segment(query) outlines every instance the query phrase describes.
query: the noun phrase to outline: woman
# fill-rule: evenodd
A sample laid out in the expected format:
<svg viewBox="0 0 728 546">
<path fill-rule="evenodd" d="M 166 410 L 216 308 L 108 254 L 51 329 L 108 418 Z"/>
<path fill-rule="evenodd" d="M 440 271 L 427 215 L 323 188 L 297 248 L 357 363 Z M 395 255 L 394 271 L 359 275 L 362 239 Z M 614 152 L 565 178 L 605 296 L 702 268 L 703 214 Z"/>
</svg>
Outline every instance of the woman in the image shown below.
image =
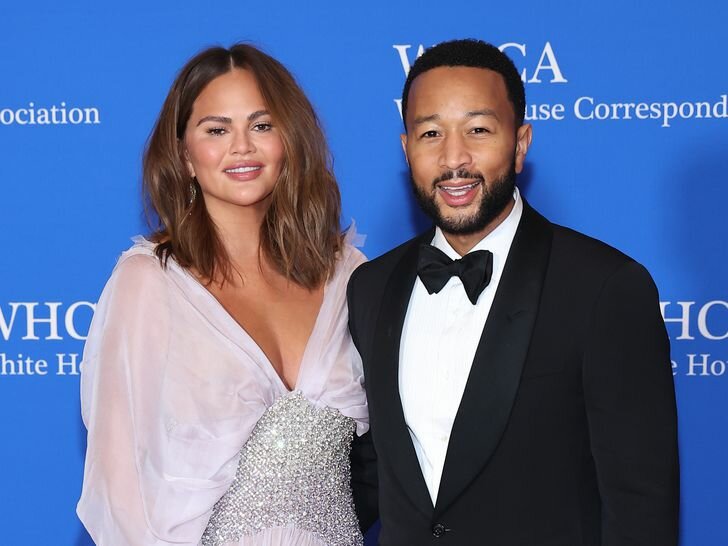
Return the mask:
<svg viewBox="0 0 728 546">
<path fill-rule="evenodd" d="M 342 238 L 339 227 L 340 199 L 323 134 L 311 105 L 283 65 L 249 45 L 207 49 L 188 62 L 172 85 L 144 156 L 144 190 L 160 225 L 149 241 L 140 238 L 120 259 L 100 299 L 85 348 L 82 381 L 82 414 L 89 433 L 84 482 L 78 513 L 95 542 L 102 545 L 351 545 L 363 543 L 352 504 L 348 455 L 354 431 L 362 435 L 368 426 L 360 360 L 348 335 L 345 296 L 347 278 L 364 257 Z"/>
</svg>

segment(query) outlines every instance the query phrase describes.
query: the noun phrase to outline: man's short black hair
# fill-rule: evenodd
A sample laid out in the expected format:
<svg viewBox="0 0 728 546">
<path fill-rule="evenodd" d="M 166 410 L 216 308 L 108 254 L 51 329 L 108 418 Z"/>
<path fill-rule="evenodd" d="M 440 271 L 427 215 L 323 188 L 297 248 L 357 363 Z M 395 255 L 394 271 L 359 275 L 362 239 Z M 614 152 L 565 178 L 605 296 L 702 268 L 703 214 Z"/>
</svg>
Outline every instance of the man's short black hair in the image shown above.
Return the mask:
<svg viewBox="0 0 728 546">
<path fill-rule="evenodd" d="M 443 42 L 427 49 L 415 62 L 409 72 L 403 88 L 402 101 L 402 113 L 406 128 L 406 119 L 408 96 L 412 82 L 416 77 L 429 70 L 439 67 L 471 67 L 489 69 L 498 73 L 503 77 L 510 102 L 514 108 L 516 127 L 521 126 L 524 120 L 525 110 L 525 89 L 519 73 L 511 59 L 496 47 L 484 41 L 473 39 L 462 39 Z"/>
</svg>

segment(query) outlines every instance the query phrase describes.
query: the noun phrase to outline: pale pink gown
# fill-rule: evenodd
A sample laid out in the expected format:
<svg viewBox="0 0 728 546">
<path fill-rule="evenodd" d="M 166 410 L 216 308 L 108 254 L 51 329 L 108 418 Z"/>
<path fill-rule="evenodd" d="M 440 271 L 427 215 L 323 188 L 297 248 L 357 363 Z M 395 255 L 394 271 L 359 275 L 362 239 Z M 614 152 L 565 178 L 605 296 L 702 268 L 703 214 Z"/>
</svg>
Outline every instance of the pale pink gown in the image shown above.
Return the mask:
<svg viewBox="0 0 728 546">
<path fill-rule="evenodd" d="M 334 276 L 327 282 L 320 312 L 304 353 L 295 390 L 289 392 L 260 348 L 199 282 L 170 258 L 166 271 L 153 254 L 153 244 L 139 237 L 133 247 L 122 255 L 99 301 L 84 352 L 81 382 L 81 405 L 88 436 L 83 488 L 77 512 L 96 544 L 107 546 L 225 545 L 266 546 L 351 546 L 363 543 L 354 515 L 348 478 L 348 452 L 353 431 L 361 435 L 369 428 L 361 362 L 347 329 L 346 287 L 350 274 L 365 257 L 347 242 Z"/>
</svg>

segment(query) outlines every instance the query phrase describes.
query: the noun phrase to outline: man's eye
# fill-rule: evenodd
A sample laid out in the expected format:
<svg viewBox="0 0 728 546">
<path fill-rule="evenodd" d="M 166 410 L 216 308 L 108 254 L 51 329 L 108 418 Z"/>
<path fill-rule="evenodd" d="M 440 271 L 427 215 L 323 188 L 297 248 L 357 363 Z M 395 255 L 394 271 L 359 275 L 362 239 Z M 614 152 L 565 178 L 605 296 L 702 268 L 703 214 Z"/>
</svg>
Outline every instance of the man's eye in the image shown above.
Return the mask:
<svg viewBox="0 0 728 546">
<path fill-rule="evenodd" d="M 432 138 L 438 136 L 438 132 L 434 130 L 430 130 L 423 133 L 420 138 Z"/>
<path fill-rule="evenodd" d="M 225 128 L 219 127 L 209 127 L 206 132 L 211 135 L 215 136 L 219 136 L 224 135 L 226 131 Z"/>
<path fill-rule="evenodd" d="M 477 134 L 481 134 L 488 133 L 492 132 L 487 128 L 483 127 L 476 127 L 471 130 L 472 133 Z"/>
</svg>

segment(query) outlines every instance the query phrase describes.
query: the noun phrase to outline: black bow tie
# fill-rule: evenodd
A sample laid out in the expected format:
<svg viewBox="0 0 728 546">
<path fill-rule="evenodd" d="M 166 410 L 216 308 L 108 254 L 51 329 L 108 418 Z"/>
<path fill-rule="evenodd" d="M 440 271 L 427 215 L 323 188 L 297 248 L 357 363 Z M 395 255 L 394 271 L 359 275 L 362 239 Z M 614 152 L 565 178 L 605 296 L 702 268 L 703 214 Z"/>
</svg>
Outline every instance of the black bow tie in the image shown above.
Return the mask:
<svg viewBox="0 0 728 546">
<path fill-rule="evenodd" d="M 475 305 L 480 294 L 490 281 L 492 273 L 492 264 L 493 254 L 487 250 L 479 250 L 471 252 L 459 259 L 452 260 L 443 252 L 434 246 L 421 244 L 418 261 L 418 274 L 429 294 L 440 292 L 452 276 L 458 276 L 461 280 L 469 300 Z"/>
</svg>

